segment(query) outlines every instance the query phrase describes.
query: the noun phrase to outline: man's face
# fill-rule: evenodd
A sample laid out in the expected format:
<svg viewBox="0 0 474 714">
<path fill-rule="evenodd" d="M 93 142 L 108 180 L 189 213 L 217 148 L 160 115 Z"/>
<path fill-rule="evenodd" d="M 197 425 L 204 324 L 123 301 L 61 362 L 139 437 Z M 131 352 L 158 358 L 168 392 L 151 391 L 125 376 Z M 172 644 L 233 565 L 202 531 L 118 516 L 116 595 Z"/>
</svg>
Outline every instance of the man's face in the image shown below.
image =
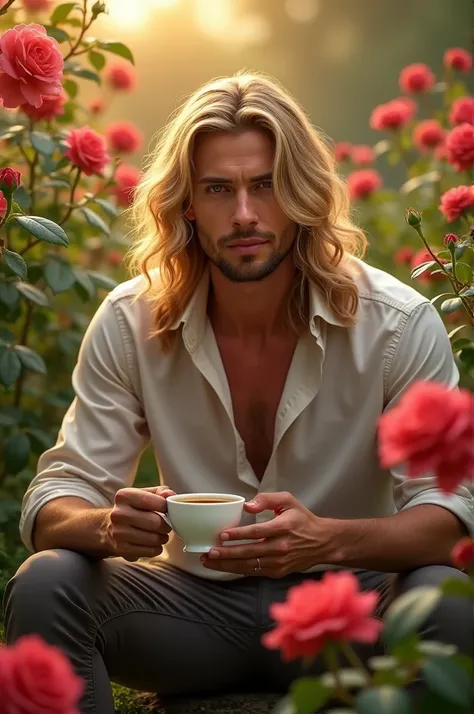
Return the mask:
<svg viewBox="0 0 474 714">
<path fill-rule="evenodd" d="M 277 202 L 272 188 L 272 173 L 274 150 L 271 138 L 264 133 L 254 129 L 240 133 L 208 133 L 197 137 L 194 153 L 193 202 L 185 216 L 190 220 L 195 220 L 200 243 L 208 258 L 232 282 L 260 281 L 270 275 L 290 253 L 296 233 L 296 225 L 285 214 Z"/>
</svg>

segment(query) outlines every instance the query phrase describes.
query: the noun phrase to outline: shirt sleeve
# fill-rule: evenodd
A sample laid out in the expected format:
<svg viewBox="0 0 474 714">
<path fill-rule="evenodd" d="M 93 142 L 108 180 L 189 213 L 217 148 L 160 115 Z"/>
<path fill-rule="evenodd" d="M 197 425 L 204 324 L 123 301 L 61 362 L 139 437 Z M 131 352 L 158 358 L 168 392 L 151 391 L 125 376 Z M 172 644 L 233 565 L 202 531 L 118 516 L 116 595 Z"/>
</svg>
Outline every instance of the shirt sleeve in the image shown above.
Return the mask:
<svg viewBox="0 0 474 714">
<path fill-rule="evenodd" d="M 75 397 L 64 417 L 56 444 L 39 457 L 36 476 L 32 480 L 23 498 L 20 522 L 20 534 L 27 548 L 33 552 L 32 533 L 35 519 L 40 508 L 55 498 L 69 496 L 79 497 L 98 507 L 105 507 L 113 504 L 115 493 L 121 488 L 133 485 L 141 453 L 149 442 L 149 432 L 140 401 L 134 391 L 130 378 L 133 357 L 124 350 L 130 347 L 130 337 L 125 333 L 126 327 L 113 302 L 107 297 L 94 316 L 83 339 L 72 378 Z"/>
<path fill-rule="evenodd" d="M 414 382 L 421 380 L 436 381 L 456 390 L 459 380 L 459 373 L 452 354 L 451 345 L 443 322 L 435 308 L 429 303 L 422 303 L 415 308 L 404 322 L 400 330 L 398 344 L 393 345 L 386 366 L 386 410 L 393 407 Z M 394 495 L 396 508 L 400 511 L 422 504 L 433 504 L 441 506 L 452 512 L 472 531 L 474 522 L 474 498 L 469 489 L 461 484 L 453 494 L 446 494 L 438 488 L 433 473 L 428 473 L 422 477 L 409 479 L 403 466 L 390 469 L 394 479 Z"/>
</svg>

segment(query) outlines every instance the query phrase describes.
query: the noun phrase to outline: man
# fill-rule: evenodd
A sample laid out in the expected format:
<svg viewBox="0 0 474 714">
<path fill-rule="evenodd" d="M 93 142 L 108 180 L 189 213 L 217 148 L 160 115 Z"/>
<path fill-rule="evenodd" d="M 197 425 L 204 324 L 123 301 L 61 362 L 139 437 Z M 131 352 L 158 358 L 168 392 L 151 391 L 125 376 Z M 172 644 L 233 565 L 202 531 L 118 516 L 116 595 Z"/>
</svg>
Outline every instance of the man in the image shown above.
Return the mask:
<svg viewBox="0 0 474 714">
<path fill-rule="evenodd" d="M 439 492 L 431 476 L 407 481 L 401 469 L 389 473 L 379 468 L 375 430 L 380 413 L 392 407 L 415 380 L 432 379 L 456 387 L 458 376 L 443 323 L 427 299 L 393 277 L 362 262 L 364 235 L 350 222 L 346 188 L 336 173 L 332 154 L 295 101 L 275 83 L 261 77 L 242 74 L 208 84 L 193 95 L 167 129 L 150 162 L 136 196 L 134 211 L 136 234 L 130 260 L 138 277 L 118 287 L 106 298 L 86 332 L 73 378 L 76 397 L 65 417 L 57 444 L 39 459 L 38 472 L 25 495 L 20 528 L 24 542 L 34 552 L 8 585 L 5 603 L 8 642 L 32 631 L 63 648 L 86 683 L 82 714 L 113 714 L 109 678 L 135 688 L 163 693 L 229 690 L 239 687 L 286 688 L 299 672 L 299 663 L 289 665 L 261 646 L 261 635 L 272 626 L 268 612 L 271 601 L 284 599 L 290 586 L 335 567 L 355 570 L 363 588 L 385 591 L 393 573 L 398 573 L 398 591 L 465 575 L 449 567 L 451 549 L 469 526 L 473 514 L 470 492 L 462 487 L 452 497 Z M 203 557 L 182 553 L 182 544 L 162 520 L 168 494 L 199 491 L 240 493 L 247 500 L 242 526 L 222 534 L 222 545 Z M 470 604 L 446 599 L 426 626 L 426 634 L 469 651 L 472 641 Z M 139 454 L 152 441 L 164 486 L 142 489 L 133 488 Z"/>
</svg>

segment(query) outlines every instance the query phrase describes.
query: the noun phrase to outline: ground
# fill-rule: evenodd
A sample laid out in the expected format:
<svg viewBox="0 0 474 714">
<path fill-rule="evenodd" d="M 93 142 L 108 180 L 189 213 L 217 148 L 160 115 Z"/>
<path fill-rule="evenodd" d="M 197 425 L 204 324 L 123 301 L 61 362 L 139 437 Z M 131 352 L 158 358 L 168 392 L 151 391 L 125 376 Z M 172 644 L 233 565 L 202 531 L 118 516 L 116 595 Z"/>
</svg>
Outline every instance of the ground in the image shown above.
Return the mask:
<svg viewBox="0 0 474 714">
<path fill-rule="evenodd" d="M 124 688 L 114 686 L 114 691 L 117 714 L 247 714 L 271 714 L 279 697 L 272 695 L 255 694 L 219 696 L 204 698 L 195 698 L 169 701 L 160 703 L 154 698 L 147 695 L 139 695 Z"/>
</svg>

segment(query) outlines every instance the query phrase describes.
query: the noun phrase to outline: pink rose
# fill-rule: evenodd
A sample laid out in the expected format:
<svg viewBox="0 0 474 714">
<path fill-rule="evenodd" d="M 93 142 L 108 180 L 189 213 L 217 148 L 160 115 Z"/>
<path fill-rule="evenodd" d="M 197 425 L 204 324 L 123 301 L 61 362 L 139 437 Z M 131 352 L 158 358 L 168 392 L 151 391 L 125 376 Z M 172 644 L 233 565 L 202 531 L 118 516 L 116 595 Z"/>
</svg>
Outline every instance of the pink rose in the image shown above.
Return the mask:
<svg viewBox="0 0 474 714">
<path fill-rule="evenodd" d="M 96 173 L 100 175 L 105 167 L 110 162 L 110 156 L 107 154 L 105 138 L 88 126 L 81 127 L 83 128 L 71 130 L 66 138 L 66 143 L 69 148 L 65 155 L 70 159 L 71 163 L 80 168 L 88 176 Z"/>
<path fill-rule="evenodd" d="M 24 113 L 34 121 L 38 121 L 42 120 L 51 121 L 56 117 L 64 114 L 64 106 L 68 99 L 66 94 L 62 89 L 61 92 L 58 96 L 43 97 L 43 104 L 38 109 L 30 104 L 22 104 L 20 108 Z"/>
<path fill-rule="evenodd" d="M 334 148 L 335 158 L 338 163 L 350 160 L 351 154 L 351 143 L 343 141 L 336 143 Z"/>
<path fill-rule="evenodd" d="M 445 132 L 439 121 L 432 119 L 428 119 L 419 122 L 416 126 L 413 133 L 413 142 L 421 152 L 429 151 L 443 144 L 445 136 Z"/>
<path fill-rule="evenodd" d="M 121 163 L 117 168 L 115 175 L 116 186 L 114 186 L 114 191 L 119 205 L 125 207 L 130 206 L 133 200 L 135 189 L 141 177 L 141 173 L 139 169 L 132 165 Z"/>
<path fill-rule="evenodd" d="M 7 205 L 7 200 L 4 196 L 2 191 L 0 189 L 0 221 L 4 217 L 7 211 L 8 203 Z"/>
<path fill-rule="evenodd" d="M 59 95 L 61 91 L 61 85 L 63 73 L 63 58 L 56 40 L 48 36 L 44 27 L 37 24 L 20 24 L 6 31 L 0 37 L 0 95 L 6 108 L 16 108 L 26 102 L 37 108 L 41 106 L 45 96 Z"/>
<path fill-rule="evenodd" d="M 415 116 L 417 109 L 416 103 L 412 100 L 408 98 L 398 98 L 383 104 L 376 106 L 373 111 L 370 118 L 370 127 L 376 130 L 393 131 L 399 129 L 409 122 Z"/>
<path fill-rule="evenodd" d="M 89 102 L 88 107 L 89 111 L 94 115 L 99 115 L 103 113 L 106 109 L 106 105 L 103 99 L 99 98 L 94 98 Z"/>
<path fill-rule="evenodd" d="M 450 189 L 441 196 L 439 209 L 449 223 L 459 218 L 466 210 L 474 208 L 474 186 L 468 186 L 462 185 Z"/>
<path fill-rule="evenodd" d="M 447 153 L 448 162 L 453 165 L 458 172 L 465 170 L 468 171 L 474 167 L 474 126 L 470 124 L 466 123 L 457 126 L 447 135 L 445 144 Z"/>
<path fill-rule="evenodd" d="M 372 643 L 376 641 L 384 624 L 372 616 L 378 599 L 377 592 L 360 593 L 358 580 L 352 572 L 326 572 L 320 581 L 306 581 L 290 589 L 285 603 L 273 603 L 270 607 L 270 614 L 277 622 L 277 626 L 263 636 L 262 642 L 268 649 L 279 649 L 284 660 L 315 656 L 329 643 L 342 640 L 350 640 L 363 643 Z"/>
<path fill-rule="evenodd" d="M 347 177 L 347 183 L 351 200 L 358 200 L 367 198 L 377 190 L 381 188 L 383 183 L 381 175 L 375 169 L 366 169 L 350 173 Z"/>
<path fill-rule="evenodd" d="M 108 64 L 104 72 L 104 77 L 107 83 L 114 89 L 118 91 L 132 91 L 136 85 L 136 72 L 134 67 L 124 62 L 118 62 L 114 63 Z"/>
<path fill-rule="evenodd" d="M 8 714 L 79 714 L 77 706 L 84 687 L 82 680 L 76 676 L 66 656 L 56 647 L 48 645 L 37 635 L 22 636 L 13 647 L 0 646 L 0 710 Z"/>
<path fill-rule="evenodd" d="M 465 123 L 474 124 L 474 97 L 460 97 L 452 103 L 449 118 L 451 124 L 456 125 Z"/>
<path fill-rule="evenodd" d="M 370 165 L 374 162 L 376 158 L 375 153 L 372 147 L 367 145 L 353 145 L 351 153 L 351 157 L 354 164 L 360 166 L 366 165 Z"/>
<path fill-rule="evenodd" d="M 444 63 L 445 67 L 468 73 L 472 67 L 472 57 L 469 52 L 462 48 L 449 48 L 444 55 Z"/>
<path fill-rule="evenodd" d="M 451 555 L 452 561 L 455 566 L 462 570 L 469 568 L 474 562 L 474 540 L 468 537 L 465 537 L 460 540 L 453 549 Z"/>
<path fill-rule="evenodd" d="M 435 81 L 435 77 L 431 70 L 426 64 L 420 63 L 416 63 L 405 67 L 401 72 L 399 78 L 399 85 L 402 90 L 408 94 L 417 93 L 424 93 L 431 89 L 434 85 Z"/>
<path fill-rule="evenodd" d="M 51 9 L 53 4 L 53 0 L 22 0 L 23 7 L 28 11 L 33 12 L 46 12 Z"/>
<path fill-rule="evenodd" d="M 474 475 L 474 395 L 465 390 L 456 391 L 436 382 L 421 381 L 412 385 L 396 406 L 383 414 L 379 420 L 379 454 L 382 468 L 390 468 L 403 464 L 407 464 L 407 474 L 409 478 L 417 478 L 433 473 L 436 477 L 439 488 L 446 492 L 452 492 L 465 480 L 471 480 Z"/>
<path fill-rule="evenodd" d="M 141 147 L 143 140 L 143 134 L 137 126 L 131 122 L 127 121 L 118 121 L 110 124 L 105 131 L 108 142 L 109 148 L 118 153 L 132 153 Z"/>
<path fill-rule="evenodd" d="M 403 246 L 397 250 L 394 256 L 394 262 L 398 265 L 403 265 L 410 266 L 414 256 L 415 252 L 411 247 L 407 246 Z"/>
</svg>

